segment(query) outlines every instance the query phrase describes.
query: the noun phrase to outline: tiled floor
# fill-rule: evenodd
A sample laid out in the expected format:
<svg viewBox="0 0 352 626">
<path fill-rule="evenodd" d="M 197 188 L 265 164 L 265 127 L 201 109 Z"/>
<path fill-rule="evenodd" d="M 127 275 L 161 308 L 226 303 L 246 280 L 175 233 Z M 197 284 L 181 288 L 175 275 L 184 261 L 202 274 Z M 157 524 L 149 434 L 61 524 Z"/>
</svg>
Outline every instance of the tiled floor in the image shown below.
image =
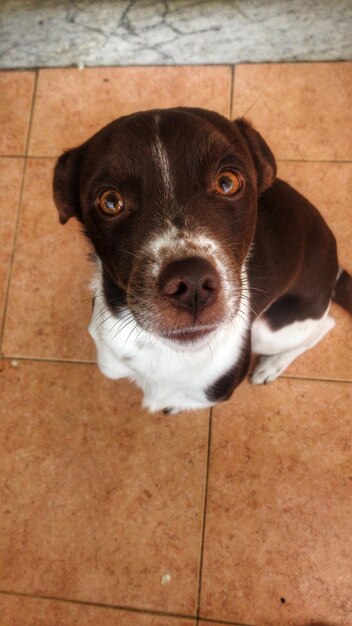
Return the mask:
<svg viewBox="0 0 352 626">
<path fill-rule="evenodd" d="M 280 174 L 317 204 L 338 237 L 341 263 L 352 272 L 351 247 L 352 146 L 351 142 L 352 64 L 332 63 L 223 67 L 66 69 L 0 73 L 0 194 L 0 281 L 1 375 L 0 626 L 200 626 L 226 624 L 258 626 L 352 626 L 352 365 L 352 318 L 334 306 L 337 327 L 318 347 L 301 357 L 280 380 L 268 387 L 254 388 L 244 382 L 230 401 L 212 410 L 175 416 L 149 415 L 140 409 L 140 393 L 128 381 L 111 382 L 101 376 L 94 363 L 95 354 L 86 330 L 90 314 L 88 249 L 76 223 L 59 226 L 51 195 L 53 162 L 63 149 L 79 143 L 112 118 L 139 109 L 184 104 L 213 108 L 226 115 L 241 115 L 260 97 L 248 114 L 277 154 Z"/>
</svg>

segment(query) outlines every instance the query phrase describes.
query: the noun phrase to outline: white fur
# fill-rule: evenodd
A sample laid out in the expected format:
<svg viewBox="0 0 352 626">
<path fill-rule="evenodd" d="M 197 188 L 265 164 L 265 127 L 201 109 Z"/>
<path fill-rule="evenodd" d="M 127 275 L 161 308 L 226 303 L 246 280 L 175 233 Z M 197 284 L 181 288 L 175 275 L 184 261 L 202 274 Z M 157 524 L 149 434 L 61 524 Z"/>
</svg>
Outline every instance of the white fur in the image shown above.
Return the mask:
<svg viewBox="0 0 352 626">
<path fill-rule="evenodd" d="M 251 382 L 255 384 L 261 384 L 271 382 L 277 378 L 290 364 L 294 359 L 307 350 L 315 345 L 323 338 L 326 333 L 334 327 L 335 323 L 334 319 L 329 315 L 329 308 L 319 320 L 309 319 L 302 321 L 297 321 L 276 331 L 271 330 L 265 319 L 258 318 L 252 325 L 252 348 L 253 352 L 262 355 L 254 372 L 252 377 Z"/>
<path fill-rule="evenodd" d="M 96 344 L 98 366 L 106 376 L 114 379 L 127 377 L 136 382 L 144 393 L 143 405 L 151 411 L 171 408 L 175 411 L 208 407 L 214 404 L 206 396 L 206 390 L 231 368 L 239 358 L 248 326 L 249 317 L 246 292 L 240 299 L 238 313 L 233 320 L 222 324 L 205 338 L 185 345 L 147 333 L 137 323 L 127 308 L 117 316 L 111 314 L 102 295 L 101 270 L 98 265 L 98 271 L 94 282 L 95 302 L 89 331 Z"/>
<path fill-rule="evenodd" d="M 164 146 L 158 133 L 159 129 L 160 115 L 155 115 L 155 121 L 157 129 L 156 137 L 154 145 L 152 147 L 152 151 L 153 159 L 155 163 L 159 169 L 161 174 L 161 179 L 163 180 L 165 193 L 165 200 L 172 197 L 173 185 L 170 170 L 170 166 L 168 157 L 165 146 Z"/>
</svg>

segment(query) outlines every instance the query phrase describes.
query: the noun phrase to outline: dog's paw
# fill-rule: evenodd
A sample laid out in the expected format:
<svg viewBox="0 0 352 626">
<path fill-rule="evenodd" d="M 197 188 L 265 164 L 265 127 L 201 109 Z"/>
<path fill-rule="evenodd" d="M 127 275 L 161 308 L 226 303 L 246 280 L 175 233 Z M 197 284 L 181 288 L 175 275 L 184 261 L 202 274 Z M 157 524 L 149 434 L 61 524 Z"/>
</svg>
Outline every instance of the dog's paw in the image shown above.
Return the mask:
<svg viewBox="0 0 352 626">
<path fill-rule="evenodd" d="M 288 364 L 284 354 L 277 354 L 279 355 L 265 356 L 261 356 L 257 365 L 254 371 L 250 380 L 251 384 L 266 384 L 274 381 L 286 368 Z"/>
</svg>

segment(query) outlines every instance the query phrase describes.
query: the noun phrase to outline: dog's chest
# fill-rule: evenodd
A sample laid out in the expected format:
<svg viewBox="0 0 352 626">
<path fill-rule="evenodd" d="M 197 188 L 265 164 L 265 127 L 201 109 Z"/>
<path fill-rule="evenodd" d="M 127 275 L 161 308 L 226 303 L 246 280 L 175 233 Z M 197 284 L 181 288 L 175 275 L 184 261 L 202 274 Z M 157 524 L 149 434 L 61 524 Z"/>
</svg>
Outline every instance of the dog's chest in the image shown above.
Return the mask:
<svg viewBox="0 0 352 626">
<path fill-rule="evenodd" d="M 89 331 L 96 344 L 98 365 L 103 373 L 113 379 L 127 377 L 135 381 L 144 393 L 144 406 L 153 411 L 169 408 L 178 410 L 211 406 L 215 403 L 207 397 L 207 390 L 219 379 L 234 366 L 240 356 L 247 328 L 246 320 L 241 316 L 232 323 L 220 327 L 198 346 L 178 347 L 147 333 L 138 326 L 127 309 L 116 316 L 104 313 L 105 306 L 101 299 L 96 299 Z"/>
</svg>

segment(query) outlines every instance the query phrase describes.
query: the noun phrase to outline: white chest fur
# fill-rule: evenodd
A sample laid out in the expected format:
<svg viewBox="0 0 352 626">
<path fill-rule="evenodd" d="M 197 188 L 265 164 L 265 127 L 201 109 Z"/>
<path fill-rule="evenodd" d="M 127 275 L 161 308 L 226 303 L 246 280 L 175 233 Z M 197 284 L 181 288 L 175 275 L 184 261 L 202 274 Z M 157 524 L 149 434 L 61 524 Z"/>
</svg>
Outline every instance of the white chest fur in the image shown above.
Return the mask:
<svg viewBox="0 0 352 626">
<path fill-rule="evenodd" d="M 118 316 L 110 314 L 103 295 L 96 295 L 89 331 L 96 344 L 98 367 L 108 377 L 114 379 L 127 377 L 134 381 L 144 392 L 143 405 L 151 411 L 161 410 L 165 408 L 171 408 L 175 411 L 208 407 L 215 404 L 206 397 L 206 389 L 213 384 L 233 366 L 239 358 L 248 326 L 248 312 L 244 297 L 240 304 L 239 313 L 231 322 L 223 324 L 201 341 L 186 346 L 162 339 L 143 330 L 137 323 L 128 309 L 121 311 Z M 96 294 L 102 294 L 101 285 L 94 283 Z"/>
</svg>

